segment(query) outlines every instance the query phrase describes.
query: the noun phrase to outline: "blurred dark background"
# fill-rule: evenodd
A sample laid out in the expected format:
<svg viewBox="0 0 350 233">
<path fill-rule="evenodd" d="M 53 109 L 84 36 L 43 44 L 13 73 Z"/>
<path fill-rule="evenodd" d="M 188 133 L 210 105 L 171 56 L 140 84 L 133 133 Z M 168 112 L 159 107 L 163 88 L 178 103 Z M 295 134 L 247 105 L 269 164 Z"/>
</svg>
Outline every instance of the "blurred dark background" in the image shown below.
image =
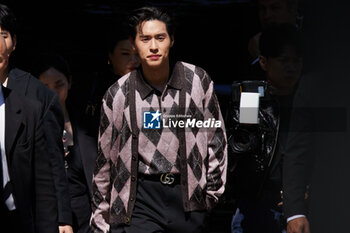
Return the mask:
<svg viewBox="0 0 350 233">
<path fill-rule="evenodd" d="M 177 20 L 178 28 L 175 37 L 175 44 L 172 54 L 179 59 L 203 67 L 211 76 L 215 82 L 229 84 L 246 68 L 248 60 L 247 53 L 247 47 L 248 39 L 259 30 L 259 26 L 255 6 L 247 0 L 203 0 L 163 1 L 159 0 L 147 1 L 139 1 L 131 0 L 127 1 L 109 0 L 67 1 L 50 0 L 42 3 L 30 1 L 11 1 L 6 4 L 14 11 L 20 24 L 18 39 L 18 45 L 16 53 L 16 64 L 27 71 L 30 67 L 32 58 L 36 53 L 49 51 L 60 53 L 69 60 L 73 73 L 99 70 L 107 63 L 106 38 L 109 27 L 114 17 L 134 8 L 145 5 L 150 5 L 170 7 Z"/>
<path fill-rule="evenodd" d="M 107 63 L 107 43 L 108 33 L 114 19 L 132 9 L 146 5 L 151 5 L 169 8 L 177 21 L 177 30 L 175 36 L 175 43 L 171 53 L 174 59 L 194 64 L 205 69 L 214 81 L 223 114 L 225 113 L 232 81 L 242 79 L 242 75 L 247 69 L 249 65 L 249 59 L 247 49 L 249 38 L 258 32 L 260 28 L 255 4 L 248 0 L 192 0 L 172 1 L 156 0 L 150 1 L 130 0 L 126 1 L 112 0 L 93 0 L 81 1 L 53 0 L 44 2 L 34 1 L 22 1 L 12 0 L 5 3 L 15 12 L 19 25 L 16 51 L 11 56 L 12 61 L 17 67 L 30 72 L 37 55 L 44 52 L 58 53 L 64 56 L 71 66 L 73 78 L 73 83 L 81 83 L 88 75 L 104 69 Z"/>
</svg>

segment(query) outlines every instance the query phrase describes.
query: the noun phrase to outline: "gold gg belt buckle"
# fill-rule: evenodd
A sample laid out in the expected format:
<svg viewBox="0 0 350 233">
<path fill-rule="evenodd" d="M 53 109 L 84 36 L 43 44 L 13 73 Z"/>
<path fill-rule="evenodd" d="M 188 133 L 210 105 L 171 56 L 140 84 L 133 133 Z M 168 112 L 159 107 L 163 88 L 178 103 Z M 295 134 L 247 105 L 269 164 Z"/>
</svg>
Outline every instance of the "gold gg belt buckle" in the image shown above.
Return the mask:
<svg viewBox="0 0 350 233">
<path fill-rule="evenodd" d="M 161 174 L 160 178 L 160 182 L 163 184 L 170 185 L 174 183 L 175 179 L 174 175 L 170 173 L 163 173 L 165 174 Z"/>
</svg>

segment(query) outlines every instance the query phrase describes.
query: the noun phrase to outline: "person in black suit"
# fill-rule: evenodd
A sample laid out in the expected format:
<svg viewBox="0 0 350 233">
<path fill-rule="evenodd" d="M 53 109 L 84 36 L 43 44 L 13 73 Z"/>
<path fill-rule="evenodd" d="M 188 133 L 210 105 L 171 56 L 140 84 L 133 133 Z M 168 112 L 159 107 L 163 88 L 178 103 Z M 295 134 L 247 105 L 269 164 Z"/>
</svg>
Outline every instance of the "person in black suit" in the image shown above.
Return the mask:
<svg viewBox="0 0 350 233">
<path fill-rule="evenodd" d="M 350 171 L 349 167 L 350 161 L 350 129 L 349 125 L 350 95 L 349 88 L 350 84 L 349 73 L 350 62 L 349 58 L 350 50 L 348 44 L 350 37 L 348 30 L 349 17 L 348 8 L 336 1 L 320 1 L 309 6 L 305 15 L 309 18 L 319 18 L 307 25 L 308 53 L 309 64 L 308 73 L 302 78 L 295 96 L 290 126 L 293 130 L 289 137 L 284 162 L 284 210 L 287 215 L 302 214 L 306 217 L 297 218 L 288 223 L 287 233 L 303 233 L 307 232 L 316 233 L 349 233 L 350 187 L 349 183 Z M 308 200 L 305 200 L 305 192 L 307 183 L 309 187 Z"/>
<path fill-rule="evenodd" d="M 41 104 L 37 101 L 31 100 L 21 95 L 10 89 L 3 87 L 2 84 L 6 78 L 6 69 L 8 58 L 5 41 L 1 36 L 0 38 L 0 136 L 0 146 L 1 164 L 0 168 L 1 200 L 0 206 L 3 225 L 7 232 L 20 233 L 24 232 L 35 233 L 55 233 L 58 231 L 57 214 L 57 202 L 49 158 L 46 153 L 45 148 L 45 138 L 43 132 L 41 117 Z"/>
<path fill-rule="evenodd" d="M 30 74 L 14 67 L 12 67 L 10 63 L 6 71 L 6 77 L 2 84 L 10 89 L 33 100 L 39 101 L 41 104 L 41 118 L 43 122 L 44 133 L 47 141 L 46 153 L 49 154 L 56 193 L 58 208 L 58 218 L 60 233 L 71 233 L 72 216 L 71 214 L 70 199 L 67 179 L 65 174 L 63 156 L 64 155 L 62 142 L 63 122 L 63 116 L 57 96 Z M 16 48 L 16 19 L 12 11 L 7 6 L 0 4 L 0 34 L 5 40 L 8 54 L 10 55 Z"/>
<path fill-rule="evenodd" d="M 296 87 L 302 71 L 303 57 L 303 46 L 301 35 L 293 25 L 287 24 L 281 24 L 264 30 L 260 38 L 260 45 L 261 55 L 259 59 L 259 64 L 264 72 L 265 82 L 259 81 L 241 82 L 239 86 L 233 84 L 233 100 L 230 106 L 230 117 L 226 122 L 233 122 L 232 126 L 228 125 L 230 140 L 232 170 L 230 186 L 237 201 L 237 208 L 232 220 L 231 233 L 246 232 L 261 232 L 278 233 L 285 232 L 285 217 L 282 211 L 283 183 L 282 169 L 283 161 L 286 150 L 292 104 Z M 258 92 L 258 87 L 262 89 L 262 94 L 259 98 L 259 124 L 246 124 L 236 120 L 239 106 L 236 95 L 240 96 L 241 92 Z M 299 217 L 304 213 L 294 213 L 293 215 L 289 215 L 287 221 Z"/>
<path fill-rule="evenodd" d="M 91 197 L 93 169 L 97 155 L 97 142 L 94 137 L 89 135 L 88 130 L 81 125 L 79 112 L 66 97 L 69 97 L 68 92 L 71 81 L 71 74 L 69 65 L 62 56 L 55 54 L 41 54 L 35 62 L 34 73 L 45 85 L 58 94 L 63 112 L 64 112 L 65 123 L 63 140 L 65 151 L 66 170 L 69 183 L 69 187 L 71 198 L 71 203 L 73 218 L 73 229 L 75 233 L 86 233 L 91 232 L 89 224 L 91 213 Z"/>
</svg>

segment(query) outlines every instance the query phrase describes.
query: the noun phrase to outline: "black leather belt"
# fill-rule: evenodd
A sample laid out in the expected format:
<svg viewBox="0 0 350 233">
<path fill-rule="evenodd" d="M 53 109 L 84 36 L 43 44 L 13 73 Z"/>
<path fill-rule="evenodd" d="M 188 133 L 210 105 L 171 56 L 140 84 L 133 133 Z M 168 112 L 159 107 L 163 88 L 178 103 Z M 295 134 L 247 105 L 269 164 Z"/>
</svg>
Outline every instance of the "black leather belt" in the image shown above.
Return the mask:
<svg viewBox="0 0 350 233">
<path fill-rule="evenodd" d="M 156 181 L 161 183 L 165 185 L 173 185 L 180 184 L 180 174 L 164 173 L 160 174 L 150 174 L 152 175 L 146 174 L 138 174 L 140 179 L 143 180 Z"/>
</svg>

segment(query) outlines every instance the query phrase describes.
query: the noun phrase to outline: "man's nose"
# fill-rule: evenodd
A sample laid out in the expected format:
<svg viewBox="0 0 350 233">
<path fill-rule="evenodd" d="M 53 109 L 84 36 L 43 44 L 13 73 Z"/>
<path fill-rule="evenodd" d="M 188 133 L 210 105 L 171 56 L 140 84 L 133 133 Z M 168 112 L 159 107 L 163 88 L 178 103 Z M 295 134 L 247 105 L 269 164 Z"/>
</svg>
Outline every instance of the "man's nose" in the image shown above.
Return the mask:
<svg viewBox="0 0 350 233">
<path fill-rule="evenodd" d="M 154 39 L 152 39 L 151 42 L 150 46 L 150 50 L 153 52 L 157 52 L 158 50 L 158 45 L 156 40 Z"/>
</svg>

